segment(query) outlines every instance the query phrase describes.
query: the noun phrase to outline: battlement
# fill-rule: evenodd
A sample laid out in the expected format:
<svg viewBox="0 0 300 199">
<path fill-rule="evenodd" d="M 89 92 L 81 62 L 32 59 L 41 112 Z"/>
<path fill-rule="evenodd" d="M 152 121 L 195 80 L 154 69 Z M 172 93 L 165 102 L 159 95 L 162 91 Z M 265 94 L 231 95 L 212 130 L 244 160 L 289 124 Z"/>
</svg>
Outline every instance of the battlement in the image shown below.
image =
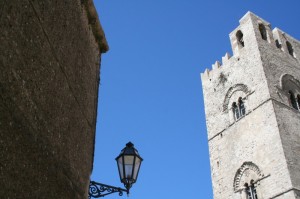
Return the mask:
<svg viewBox="0 0 300 199">
<path fill-rule="evenodd" d="M 299 41 L 286 33 L 278 28 L 276 28 L 278 27 L 274 28 L 272 32 L 275 43 L 276 48 L 277 48 L 286 53 L 289 54 L 296 59 L 299 60 L 300 52 L 300 41 Z"/>
<path fill-rule="evenodd" d="M 202 72 L 201 75 L 202 78 L 209 77 L 211 72 L 216 71 L 214 70 L 219 70 L 222 66 L 222 68 L 227 65 L 227 64 L 230 60 L 231 59 L 231 55 L 227 52 L 222 58 L 222 62 L 216 61 L 215 64 L 212 64 L 212 70 L 208 70 L 210 69 L 206 68 L 203 74 Z"/>
<path fill-rule="evenodd" d="M 272 48 L 277 49 L 277 53 L 284 53 L 294 59 L 300 60 L 300 42 L 291 36 L 281 30 L 277 28 L 271 29 L 271 24 L 263 19 L 257 16 L 251 12 L 247 12 L 239 21 L 239 26 L 233 31 L 229 35 L 233 54 L 232 56 L 227 52 L 222 58 L 222 62 L 217 61 L 212 65 L 212 69 L 205 69 L 204 73 L 201 73 L 201 78 L 205 79 L 211 76 L 215 72 L 213 71 L 218 71 L 222 68 L 229 67 L 237 61 L 244 56 L 258 52 L 261 46 L 265 46 L 267 45 Z"/>
</svg>

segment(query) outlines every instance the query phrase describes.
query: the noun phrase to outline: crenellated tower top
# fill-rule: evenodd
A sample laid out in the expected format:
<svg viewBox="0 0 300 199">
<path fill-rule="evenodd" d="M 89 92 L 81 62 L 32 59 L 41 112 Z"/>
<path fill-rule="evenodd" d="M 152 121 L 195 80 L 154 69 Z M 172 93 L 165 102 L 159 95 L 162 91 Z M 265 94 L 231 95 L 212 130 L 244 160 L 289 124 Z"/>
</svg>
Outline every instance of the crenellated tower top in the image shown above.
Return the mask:
<svg viewBox="0 0 300 199">
<path fill-rule="evenodd" d="M 222 62 L 217 61 L 212 65 L 212 69 L 205 68 L 205 72 L 201 73 L 201 78 L 204 79 L 208 78 L 215 71 L 221 68 L 225 68 L 230 66 L 234 62 L 238 61 L 243 56 L 247 56 L 250 50 L 255 50 L 259 48 L 259 44 L 262 44 L 261 41 L 267 42 L 275 48 L 277 48 L 279 53 L 285 53 L 297 60 L 300 61 L 300 45 L 299 41 L 294 38 L 281 30 L 277 28 L 271 29 L 271 24 L 263 19 L 248 11 L 239 21 L 240 25 L 233 31 L 229 35 L 230 40 L 233 54 L 232 56 L 227 52 L 222 58 Z M 250 45 L 258 48 L 248 49 L 247 53 L 245 49 Z M 245 25 L 250 22 L 252 26 Z M 254 29 L 252 29 L 251 31 L 250 27 Z"/>
</svg>

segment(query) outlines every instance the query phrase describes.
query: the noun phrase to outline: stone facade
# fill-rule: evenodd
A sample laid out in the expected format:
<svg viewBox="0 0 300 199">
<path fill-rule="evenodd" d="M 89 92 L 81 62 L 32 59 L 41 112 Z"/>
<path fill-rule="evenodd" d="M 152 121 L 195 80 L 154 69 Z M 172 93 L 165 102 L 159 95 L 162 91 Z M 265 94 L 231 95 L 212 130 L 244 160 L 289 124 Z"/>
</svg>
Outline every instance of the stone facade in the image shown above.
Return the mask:
<svg viewBox="0 0 300 199">
<path fill-rule="evenodd" d="M 240 21 L 240 25 L 229 35 L 233 52 L 232 58 L 227 52 L 222 59 L 222 64 L 217 61 L 213 66 L 212 70 L 207 69 L 201 76 L 203 88 L 208 138 L 214 199 L 241 199 L 252 198 L 247 194 L 257 194 L 257 199 L 267 199 L 271 198 L 286 199 L 300 198 L 300 121 L 300 78 L 300 42 L 277 28 L 272 31 L 270 24 L 249 11 Z"/>
<path fill-rule="evenodd" d="M 0 5 L 0 134 L 0 199 L 20 198 L 25 199 L 62 198 L 87 198 L 87 194 L 90 177 L 92 171 L 98 95 L 100 62 L 100 55 L 108 49 L 92 0 L 27 0 L 23 1 L 13 0 L 1 0 Z"/>
</svg>

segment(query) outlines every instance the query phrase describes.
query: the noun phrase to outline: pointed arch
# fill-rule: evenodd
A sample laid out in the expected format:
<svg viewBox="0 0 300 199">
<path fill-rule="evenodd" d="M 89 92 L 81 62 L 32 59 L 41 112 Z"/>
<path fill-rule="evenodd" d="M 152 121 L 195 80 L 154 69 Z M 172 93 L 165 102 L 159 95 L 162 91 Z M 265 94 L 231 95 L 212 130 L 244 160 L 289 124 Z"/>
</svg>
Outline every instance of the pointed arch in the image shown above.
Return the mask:
<svg viewBox="0 0 300 199">
<path fill-rule="evenodd" d="M 287 74 L 285 74 L 281 76 L 280 83 L 281 88 L 289 106 L 297 110 L 300 110 L 300 83 L 294 76 Z"/>
<path fill-rule="evenodd" d="M 300 90 L 300 82 L 293 76 L 289 74 L 283 74 L 280 78 L 280 86 L 282 90 L 290 90 L 289 86 L 290 88 L 290 86 L 299 88 Z"/>
<path fill-rule="evenodd" d="M 229 101 L 231 97 L 235 92 L 240 91 L 244 92 L 246 94 L 250 93 L 250 91 L 246 85 L 244 84 L 235 84 L 235 85 L 229 88 L 224 98 L 223 105 L 223 111 L 228 111 Z"/>
</svg>

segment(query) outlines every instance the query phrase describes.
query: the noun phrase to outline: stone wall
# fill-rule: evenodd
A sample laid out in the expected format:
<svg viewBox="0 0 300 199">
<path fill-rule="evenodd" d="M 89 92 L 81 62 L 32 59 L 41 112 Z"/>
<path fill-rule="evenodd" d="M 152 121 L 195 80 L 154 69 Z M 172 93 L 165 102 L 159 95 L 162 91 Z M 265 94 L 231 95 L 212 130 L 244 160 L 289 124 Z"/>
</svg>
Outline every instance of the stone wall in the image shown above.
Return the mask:
<svg viewBox="0 0 300 199">
<path fill-rule="evenodd" d="M 292 182 L 292 188 L 300 191 L 300 135 L 299 131 L 300 127 L 300 112 L 292 107 L 289 98 L 289 91 L 291 90 L 296 96 L 300 94 L 300 66 L 299 62 L 300 50 L 300 42 L 277 28 L 273 30 L 274 40 L 269 43 L 261 41 L 259 48 L 261 55 L 264 69 L 268 84 L 270 94 L 273 101 L 277 121 L 285 156 Z M 292 44 L 294 50 L 294 54 L 290 56 L 285 42 L 288 41 Z M 278 39 L 281 45 L 281 48 L 275 47 L 275 39 Z"/>
<path fill-rule="evenodd" d="M 27 0 L 23 1 L 11 0 L 5 0 L 0 2 L 0 142 L 0 198 L 6 199 L 11 198 L 87 198 L 87 193 L 90 175 L 92 171 L 98 94 L 100 62 L 100 54 L 108 49 L 103 32 L 91 1 L 67 0 L 62 1 L 58 0 Z"/>
</svg>

